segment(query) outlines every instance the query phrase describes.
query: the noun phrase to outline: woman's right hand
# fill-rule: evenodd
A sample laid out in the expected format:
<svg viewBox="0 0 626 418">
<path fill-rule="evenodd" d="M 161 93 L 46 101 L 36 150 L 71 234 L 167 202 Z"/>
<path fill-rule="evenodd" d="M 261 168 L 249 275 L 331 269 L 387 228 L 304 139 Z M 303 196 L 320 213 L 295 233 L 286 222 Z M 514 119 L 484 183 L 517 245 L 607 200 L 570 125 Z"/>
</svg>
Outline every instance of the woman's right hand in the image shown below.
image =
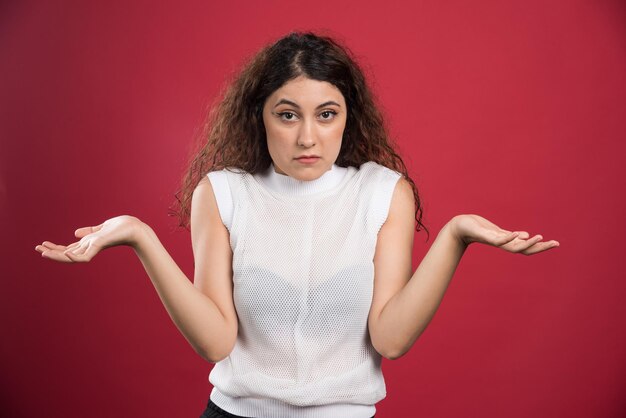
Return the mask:
<svg viewBox="0 0 626 418">
<path fill-rule="evenodd" d="M 45 241 L 40 245 L 35 246 L 35 250 L 41 253 L 42 257 L 61 262 L 88 262 L 103 249 L 114 246 L 125 245 L 134 246 L 137 236 L 143 223 L 137 217 L 126 215 L 122 215 L 107 220 L 100 225 L 83 227 L 76 230 L 74 234 L 80 240 L 66 246 L 55 244 L 49 241 Z"/>
</svg>

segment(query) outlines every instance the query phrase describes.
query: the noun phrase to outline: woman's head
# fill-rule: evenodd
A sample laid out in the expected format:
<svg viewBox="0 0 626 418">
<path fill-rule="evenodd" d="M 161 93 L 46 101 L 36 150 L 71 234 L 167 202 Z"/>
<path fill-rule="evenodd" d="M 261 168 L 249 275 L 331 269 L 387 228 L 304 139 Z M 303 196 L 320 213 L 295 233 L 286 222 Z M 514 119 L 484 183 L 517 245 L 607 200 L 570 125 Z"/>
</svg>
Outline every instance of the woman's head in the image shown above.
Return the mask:
<svg viewBox="0 0 626 418">
<path fill-rule="evenodd" d="M 195 152 L 183 183 L 182 200 L 177 197 L 182 210 L 178 215 L 182 226 L 188 227 L 190 199 L 197 182 L 210 171 L 231 167 L 243 170 L 253 174 L 266 170 L 273 161 L 277 171 L 304 180 L 316 179 L 334 163 L 343 167 L 352 166 L 358 168 L 365 162 L 373 161 L 402 173 L 412 185 L 416 202 L 416 219 L 419 226 L 421 215 L 420 201 L 415 185 L 408 175 L 404 162 L 395 151 L 380 112 L 361 69 L 349 49 L 330 37 L 307 32 L 293 32 L 264 47 L 249 60 L 227 87 L 220 102 L 211 108 L 201 136 L 200 150 Z M 297 156 L 312 154 L 319 155 L 323 158 L 309 166 L 293 160 Z M 317 106 L 332 101 L 339 105 L 327 105 L 318 109 Z M 325 111 L 338 111 L 332 118 Z M 280 104 L 282 98 L 293 103 Z"/>
<path fill-rule="evenodd" d="M 288 81 L 270 95 L 265 101 L 262 113 L 266 141 L 269 153 L 277 172 L 301 180 L 313 180 L 318 178 L 336 162 L 340 149 L 347 117 L 347 110 L 345 100 L 341 92 L 330 82 L 315 80 L 301 75 Z M 313 156 L 313 159 L 302 159 L 303 156 Z"/>
<path fill-rule="evenodd" d="M 273 43 L 262 48 L 251 60 L 228 90 L 222 103 L 225 108 L 232 106 L 239 107 L 237 111 L 243 115 L 242 135 L 237 142 L 255 153 L 254 159 L 242 154 L 243 159 L 236 166 L 252 173 L 265 170 L 272 161 L 267 144 L 267 131 L 263 111 L 268 99 L 280 89 L 294 80 L 304 78 L 330 84 L 340 93 L 346 105 L 345 111 L 345 129 L 342 135 L 341 148 L 337 156 L 336 164 L 343 166 L 357 166 L 371 159 L 370 151 L 375 141 L 384 136 L 382 118 L 374 104 L 361 69 L 351 55 L 348 49 L 329 37 L 316 35 L 310 32 L 304 33 L 293 32 Z"/>
</svg>

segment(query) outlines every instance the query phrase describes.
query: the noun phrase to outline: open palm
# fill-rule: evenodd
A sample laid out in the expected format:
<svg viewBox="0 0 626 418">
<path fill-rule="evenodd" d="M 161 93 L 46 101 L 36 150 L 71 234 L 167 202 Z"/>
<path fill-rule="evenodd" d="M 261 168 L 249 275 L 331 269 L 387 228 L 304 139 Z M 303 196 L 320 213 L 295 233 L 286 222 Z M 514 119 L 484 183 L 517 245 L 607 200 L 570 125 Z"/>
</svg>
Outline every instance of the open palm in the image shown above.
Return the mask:
<svg viewBox="0 0 626 418">
<path fill-rule="evenodd" d="M 530 238 L 529 232 L 523 231 L 511 231 L 503 229 L 486 219 L 478 215 L 472 214 L 467 215 L 458 215 L 456 218 L 456 234 L 467 245 L 476 242 L 482 243 L 498 247 L 510 252 L 530 255 L 545 251 L 560 246 L 559 242 L 554 240 L 543 242 L 543 236 L 538 234 Z"/>
<path fill-rule="evenodd" d="M 69 263 L 78 262 L 88 262 L 103 249 L 120 245 L 132 245 L 138 227 L 140 222 L 137 218 L 127 215 L 122 215 L 107 220 L 100 225 L 83 227 L 76 230 L 74 236 L 81 239 L 66 246 L 53 243 L 49 241 L 45 241 L 40 245 L 35 246 L 35 250 L 40 252 L 42 257 L 51 259 L 56 261 Z"/>
</svg>

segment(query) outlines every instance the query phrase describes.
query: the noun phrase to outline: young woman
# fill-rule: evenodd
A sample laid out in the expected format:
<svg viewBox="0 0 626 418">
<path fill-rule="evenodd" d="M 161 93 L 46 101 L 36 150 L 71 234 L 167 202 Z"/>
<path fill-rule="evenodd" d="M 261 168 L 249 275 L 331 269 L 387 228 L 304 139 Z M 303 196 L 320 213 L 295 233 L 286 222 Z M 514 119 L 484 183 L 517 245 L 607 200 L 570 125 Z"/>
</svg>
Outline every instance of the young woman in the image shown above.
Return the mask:
<svg viewBox="0 0 626 418">
<path fill-rule="evenodd" d="M 149 226 L 133 216 L 124 215 L 74 231 L 78 241 L 64 247 L 47 241 L 35 248 L 44 257 L 63 262 L 88 262 L 104 248 L 126 244 L 134 249 L 176 326 L 199 355 L 215 364 L 208 378 L 214 386 L 202 417 L 373 417 L 376 403 L 387 395 L 381 368 L 381 358 L 396 359 L 406 353 L 427 326 L 438 307 L 463 253 L 472 242 L 485 244 L 528 256 L 559 246 L 557 241 L 544 242 L 542 236 L 503 229 L 477 214 L 456 215 L 442 229 L 416 271 L 412 271 L 411 260 L 414 231 L 423 228 L 418 191 L 391 142 L 364 76 L 349 50 L 331 38 L 310 33 L 292 33 L 261 50 L 246 64 L 209 116 L 204 143 L 191 162 L 178 199 L 181 227 L 190 225 L 195 265 L 193 285 L 179 268 Z"/>
</svg>

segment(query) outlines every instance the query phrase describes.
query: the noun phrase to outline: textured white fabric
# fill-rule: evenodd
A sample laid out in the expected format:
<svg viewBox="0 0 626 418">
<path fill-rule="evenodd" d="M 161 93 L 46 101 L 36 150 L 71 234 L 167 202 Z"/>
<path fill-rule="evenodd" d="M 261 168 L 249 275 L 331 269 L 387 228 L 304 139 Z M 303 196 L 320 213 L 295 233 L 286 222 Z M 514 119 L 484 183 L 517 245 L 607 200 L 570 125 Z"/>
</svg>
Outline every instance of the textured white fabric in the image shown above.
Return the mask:
<svg viewBox="0 0 626 418">
<path fill-rule="evenodd" d="M 381 368 L 381 357 L 372 346 L 367 327 L 367 320 L 372 298 L 374 266 L 373 261 L 378 231 L 386 219 L 395 185 L 401 174 L 374 162 L 366 162 L 358 168 L 333 166 L 317 180 L 301 181 L 275 172 L 272 164 L 266 172 L 253 175 L 237 169 L 216 171 L 209 173 L 223 223 L 228 228 L 233 256 L 233 296 L 239 320 L 239 330 L 236 343 L 230 355 L 213 366 L 208 378 L 212 385 L 211 400 L 221 408 L 236 415 L 269 418 L 305 417 L 369 418 L 376 413 L 375 403 L 386 397 L 386 388 Z"/>
</svg>

